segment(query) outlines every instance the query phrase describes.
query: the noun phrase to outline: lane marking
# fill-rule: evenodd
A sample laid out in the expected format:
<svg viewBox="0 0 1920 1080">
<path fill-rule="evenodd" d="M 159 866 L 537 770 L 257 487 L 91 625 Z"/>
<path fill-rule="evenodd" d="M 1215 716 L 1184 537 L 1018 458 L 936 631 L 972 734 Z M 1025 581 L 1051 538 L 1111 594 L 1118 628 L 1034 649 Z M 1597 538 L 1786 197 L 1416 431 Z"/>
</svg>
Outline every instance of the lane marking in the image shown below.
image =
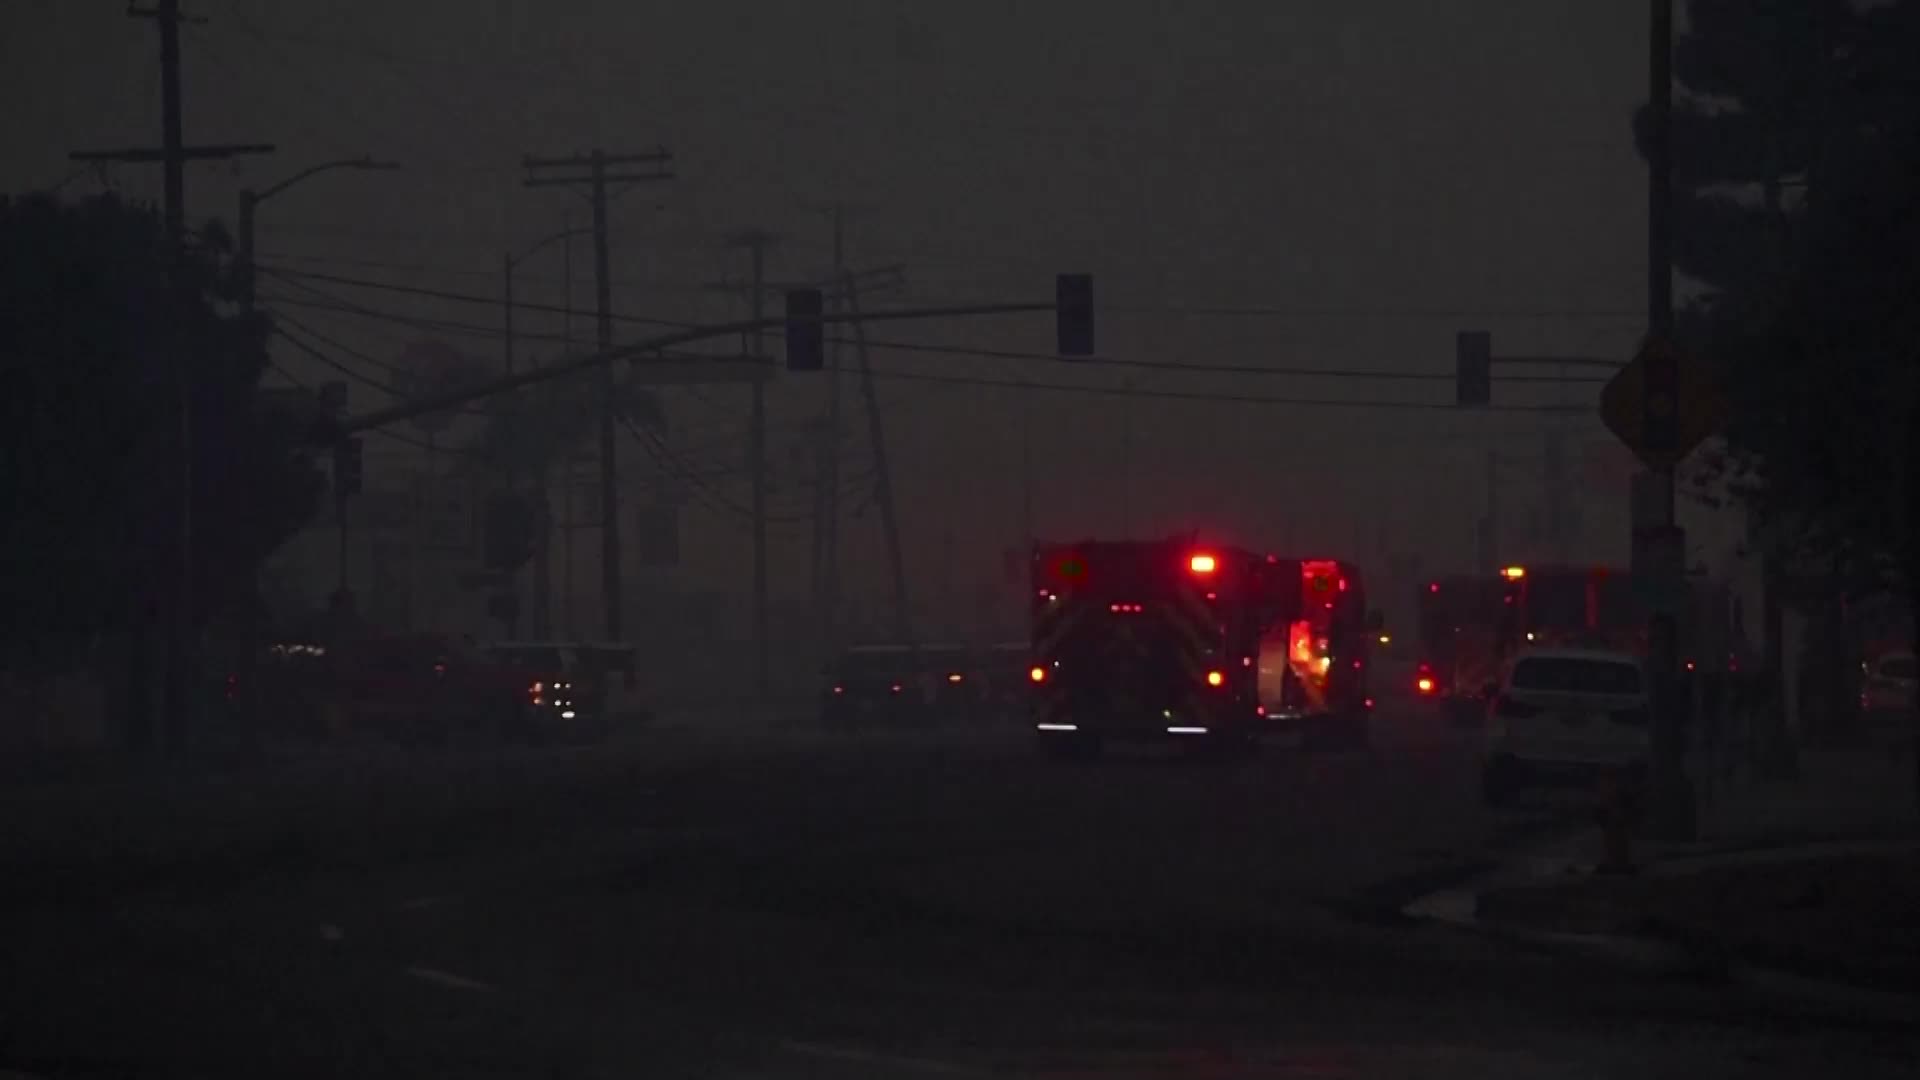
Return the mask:
<svg viewBox="0 0 1920 1080">
<path fill-rule="evenodd" d="M 476 992 L 495 992 L 497 988 L 489 984 L 436 969 L 418 966 L 412 966 L 405 969 L 407 974 L 415 978 L 453 989 L 457 989 Z"/>
<path fill-rule="evenodd" d="M 785 1041 L 780 1044 L 782 1050 L 795 1055 L 876 1066 L 896 1070 L 909 1070 L 942 1075 L 965 1077 L 987 1077 L 995 1074 L 953 1063 L 935 1060 L 892 1055 L 857 1048 L 791 1041 Z"/>
</svg>

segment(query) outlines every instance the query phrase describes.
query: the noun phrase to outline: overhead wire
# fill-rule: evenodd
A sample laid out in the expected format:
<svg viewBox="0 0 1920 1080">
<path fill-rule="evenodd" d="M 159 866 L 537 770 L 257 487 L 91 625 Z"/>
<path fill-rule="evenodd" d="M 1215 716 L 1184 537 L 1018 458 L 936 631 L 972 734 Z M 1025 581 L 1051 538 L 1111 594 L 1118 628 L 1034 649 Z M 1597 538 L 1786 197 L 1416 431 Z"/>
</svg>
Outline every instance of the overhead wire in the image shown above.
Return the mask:
<svg viewBox="0 0 1920 1080">
<path fill-rule="evenodd" d="M 1192 374 L 1219 374 L 1244 376 L 1450 383 L 1457 378 L 1453 373 L 1240 364 L 1194 363 L 1102 357 L 1063 357 L 1054 353 L 870 339 L 864 343 L 873 350 L 1047 363 L 1071 367 L 1110 367 Z M 434 289 L 296 271 L 270 270 L 275 276 L 290 279 L 307 278 L 456 302 L 499 304 L 499 299 Z M 1606 378 L 1600 375 L 1502 375 L 1498 379 L 1505 383 L 1560 385 L 1598 383 Z M 688 329 L 698 328 L 699 324 L 613 313 L 612 321 Z M 350 312 L 370 317 L 400 319 L 328 296 Z M 495 337 L 503 336 L 502 330 L 448 322 L 443 325 Z M 556 305 L 526 304 L 528 310 L 567 314 L 570 309 Z M 830 344 L 858 346 L 859 340 L 830 334 L 823 339 Z M 544 335 L 551 341 L 559 335 Z M 543 335 L 527 334 L 530 339 Z"/>
</svg>

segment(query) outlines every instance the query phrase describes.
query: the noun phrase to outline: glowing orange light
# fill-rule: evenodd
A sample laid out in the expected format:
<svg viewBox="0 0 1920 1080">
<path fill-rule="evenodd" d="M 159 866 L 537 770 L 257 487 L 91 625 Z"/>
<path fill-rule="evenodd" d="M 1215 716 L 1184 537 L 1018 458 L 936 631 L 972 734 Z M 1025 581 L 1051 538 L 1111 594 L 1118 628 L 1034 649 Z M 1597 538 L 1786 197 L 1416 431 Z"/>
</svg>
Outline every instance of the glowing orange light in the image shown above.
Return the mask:
<svg viewBox="0 0 1920 1080">
<path fill-rule="evenodd" d="M 1428 694 L 1434 691 L 1435 684 L 1433 679 L 1423 677 L 1417 680 L 1417 688 L 1420 693 L 1424 694 Z"/>
<path fill-rule="evenodd" d="M 1207 681 L 1210 686 L 1217 687 L 1222 686 L 1224 682 L 1224 673 L 1217 671 L 1209 671 L 1207 675 Z"/>
<path fill-rule="evenodd" d="M 1502 576 L 1509 580 L 1518 580 L 1526 577 L 1526 571 L 1524 567 L 1520 566 L 1510 566 L 1503 569 Z"/>
<path fill-rule="evenodd" d="M 1210 574 L 1215 572 L 1217 568 L 1217 560 L 1212 554 L 1196 554 L 1190 557 L 1189 565 L 1192 572 L 1198 574 Z"/>
<path fill-rule="evenodd" d="M 947 681 L 952 684 L 957 684 L 963 682 L 963 676 L 958 673 L 950 673 L 947 677 Z"/>
<path fill-rule="evenodd" d="M 1030 670 L 1030 678 L 1032 682 L 1037 683 L 1045 682 L 1046 676 L 1046 669 L 1036 666 Z"/>
</svg>

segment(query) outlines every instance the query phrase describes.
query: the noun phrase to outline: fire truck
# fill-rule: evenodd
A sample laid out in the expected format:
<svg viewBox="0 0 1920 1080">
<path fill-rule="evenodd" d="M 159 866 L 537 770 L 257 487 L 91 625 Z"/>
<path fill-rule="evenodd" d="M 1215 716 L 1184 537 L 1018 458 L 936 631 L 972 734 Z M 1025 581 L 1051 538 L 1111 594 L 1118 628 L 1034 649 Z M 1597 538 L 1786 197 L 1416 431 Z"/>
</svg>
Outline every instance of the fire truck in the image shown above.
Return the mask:
<svg viewBox="0 0 1920 1080">
<path fill-rule="evenodd" d="M 1181 739 L 1229 749 L 1246 748 L 1267 732 L 1299 725 L 1317 741 L 1365 743 L 1369 633 L 1379 621 L 1367 613 L 1358 570 L 1340 561 L 1284 559 L 1230 546 L 1176 539 L 1156 542 L 1084 542 L 1034 545 L 1032 561 L 1032 685 L 1036 730 L 1048 752 L 1078 756 L 1096 754 L 1108 740 Z"/>
<path fill-rule="evenodd" d="M 1500 571 L 1505 583 L 1501 635 L 1505 658 L 1530 645 L 1611 649 L 1645 658 L 1652 610 L 1635 587 L 1630 571 L 1616 567 L 1510 566 Z M 1732 592 L 1725 583 L 1692 579 L 1675 616 L 1685 671 L 1738 671 L 1745 649 Z"/>
<path fill-rule="evenodd" d="M 1417 598 L 1419 656 L 1413 689 L 1421 700 L 1437 703 L 1456 721 L 1474 720 L 1485 709 L 1484 688 L 1500 678 L 1502 658 L 1501 625 L 1507 586 L 1501 577 L 1489 573 L 1481 575 L 1456 575 L 1433 580 L 1422 587 Z"/>
</svg>

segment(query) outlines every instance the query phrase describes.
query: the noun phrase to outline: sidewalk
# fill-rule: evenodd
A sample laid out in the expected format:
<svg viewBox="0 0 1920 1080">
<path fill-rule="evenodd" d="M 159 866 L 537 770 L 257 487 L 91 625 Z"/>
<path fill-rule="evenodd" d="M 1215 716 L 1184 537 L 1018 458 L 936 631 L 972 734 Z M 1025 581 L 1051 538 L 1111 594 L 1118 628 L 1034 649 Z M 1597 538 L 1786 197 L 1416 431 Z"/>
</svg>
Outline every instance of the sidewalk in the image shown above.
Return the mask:
<svg viewBox="0 0 1920 1080">
<path fill-rule="evenodd" d="M 1571 945 L 1661 946 L 1691 966 L 1759 971 L 1920 998 L 1920 815 L 1914 808 L 1912 765 L 1905 753 L 1851 749 L 1802 751 L 1802 775 L 1794 781 L 1739 780 L 1710 791 L 1699 815 L 1697 840 L 1683 844 L 1636 843 L 1632 875 L 1600 875 L 1592 870 L 1600 841 L 1591 833 L 1578 839 L 1562 859 L 1538 859 L 1532 867 L 1484 881 L 1474 896 L 1470 920 L 1489 931 Z"/>
</svg>

